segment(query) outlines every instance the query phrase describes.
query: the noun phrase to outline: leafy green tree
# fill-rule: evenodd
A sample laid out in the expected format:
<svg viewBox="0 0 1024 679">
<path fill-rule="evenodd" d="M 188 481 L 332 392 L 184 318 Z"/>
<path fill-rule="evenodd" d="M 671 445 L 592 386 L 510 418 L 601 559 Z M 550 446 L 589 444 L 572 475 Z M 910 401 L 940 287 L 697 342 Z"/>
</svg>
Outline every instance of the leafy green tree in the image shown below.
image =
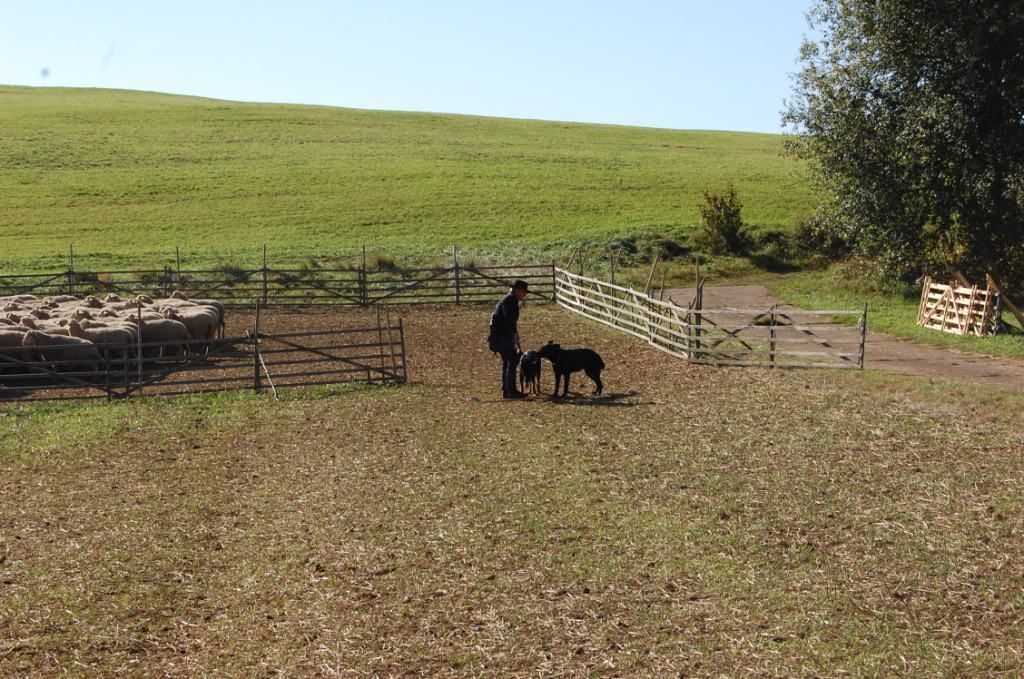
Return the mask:
<svg viewBox="0 0 1024 679">
<path fill-rule="evenodd" d="M 694 237 L 695 245 L 713 255 L 744 255 L 748 253 L 751 243 L 746 227 L 742 219 L 742 206 L 734 187 L 730 185 L 725 191 L 717 193 L 705 188 L 703 192 L 703 200 L 698 206 L 700 217 L 700 227 Z"/>
<path fill-rule="evenodd" d="M 1012 0 L 818 0 L 807 16 L 815 38 L 804 41 L 793 96 L 782 116 L 796 134 L 790 140 L 790 149 L 807 160 L 823 194 L 822 224 L 893 272 L 906 273 L 958 267 L 977 280 L 986 271 L 1017 286 L 1024 284 L 1024 2 Z"/>
</svg>

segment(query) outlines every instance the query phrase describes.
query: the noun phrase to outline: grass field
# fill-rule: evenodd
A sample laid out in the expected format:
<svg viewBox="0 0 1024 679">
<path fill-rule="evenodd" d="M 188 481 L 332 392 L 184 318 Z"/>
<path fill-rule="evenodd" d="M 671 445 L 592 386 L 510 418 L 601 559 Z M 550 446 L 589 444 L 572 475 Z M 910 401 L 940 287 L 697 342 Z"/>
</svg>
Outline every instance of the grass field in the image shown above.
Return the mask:
<svg viewBox="0 0 1024 679">
<path fill-rule="evenodd" d="M 1024 663 L 1024 438 L 1019 425 L 1022 396 L 857 372 L 730 370 L 684 365 L 621 335 L 553 308 L 530 306 L 523 312 L 522 332 L 529 345 L 553 336 L 599 349 L 608 364 L 604 399 L 495 401 L 496 360 L 481 347 L 481 309 L 410 311 L 407 321 L 413 387 L 359 388 L 273 400 L 244 394 L 78 406 L 16 406 L 0 410 L 0 675 L 109 674 L 171 675 L 668 676 L 1013 676 Z"/>
<path fill-rule="evenodd" d="M 608 241 L 621 235 L 654 230 L 680 236 L 696 225 L 701 190 L 734 183 L 745 206 L 745 218 L 757 229 L 786 227 L 812 210 L 811 190 L 796 161 L 782 157 L 782 137 L 773 135 L 684 131 L 298 106 L 238 103 L 140 92 L 0 86 L 0 270 L 66 267 L 69 246 L 74 245 L 78 267 L 174 263 L 175 246 L 180 246 L 187 266 L 257 260 L 265 243 L 275 263 L 297 263 L 308 257 L 352 256 L 363 245 L 402 257 L 433 258 L 455 243 L 474 256 L 565 257 L 571 243 L 589 239 Z"/>
</svg>

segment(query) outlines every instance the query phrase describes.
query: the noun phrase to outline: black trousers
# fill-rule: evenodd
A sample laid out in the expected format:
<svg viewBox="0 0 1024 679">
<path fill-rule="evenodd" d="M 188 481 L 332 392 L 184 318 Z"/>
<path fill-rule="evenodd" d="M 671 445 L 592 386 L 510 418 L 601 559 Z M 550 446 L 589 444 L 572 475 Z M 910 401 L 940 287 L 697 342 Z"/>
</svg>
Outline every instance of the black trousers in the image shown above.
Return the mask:
<svg viewBox="0 0 1024 679">
<path fill-rule="evenodd" d="M 502 359 L 502 373 L 501 382 L 503 395 L 512 393 L 518 391 L 517 376 L 517 370 L 519 359 L 519 355 L 513 346 L 501 350 L 499 353 Z"/>
</svg>

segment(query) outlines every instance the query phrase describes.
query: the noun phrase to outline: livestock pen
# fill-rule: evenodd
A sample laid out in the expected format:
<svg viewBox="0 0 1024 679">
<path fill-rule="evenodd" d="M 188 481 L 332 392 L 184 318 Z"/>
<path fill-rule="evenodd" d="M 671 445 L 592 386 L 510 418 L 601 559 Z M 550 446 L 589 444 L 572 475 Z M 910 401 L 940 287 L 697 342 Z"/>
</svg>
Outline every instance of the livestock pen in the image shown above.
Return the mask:
<svg viewBox="0 0 1024 679">
<path fill-rule="evenodd" d="M 279 387 L 323 386 L 354 381 L 404 384 L 407 380 L 405 333 L 402 319 L 392 319 L 389 311 L 365 312 L 341 318 L 336 314 L 311 314 L 279 308 L 270 313 L 258 311 L 235 314 L 231 325 L 243 331 L 219 339 L 110 345 L 98 344 L 99 358 L 93 361 L 41 359 L 26 349 L 0 352 L 0 401 L 21 400 L 102 398 L 117 399 L 146 394 L 172 395 L 176 394 L 243 389 L 275 391 Z"/>
</svg>

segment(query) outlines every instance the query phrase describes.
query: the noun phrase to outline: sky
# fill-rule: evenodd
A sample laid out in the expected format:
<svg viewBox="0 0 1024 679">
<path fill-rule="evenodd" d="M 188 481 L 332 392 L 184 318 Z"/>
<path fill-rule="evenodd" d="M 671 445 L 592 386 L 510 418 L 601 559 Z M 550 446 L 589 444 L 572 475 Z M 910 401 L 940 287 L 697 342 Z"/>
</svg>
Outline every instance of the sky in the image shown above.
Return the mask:
<svg viewBox="0 0 1024 679">
<path fill-rule="evenodd" d="M 138 89 L 242 101 L 313 104 L 383 110 L 422 111 L 685 129 L 780 132 L 783 100 L 789 96 L 801 40 L 809 31 L 805 17 L 812 0 L 680 0 L 562 1 L 508 0 L 501 2 L 454 0 L 220 1 L 0 0 L 0 84 Z"/>
</svg>

